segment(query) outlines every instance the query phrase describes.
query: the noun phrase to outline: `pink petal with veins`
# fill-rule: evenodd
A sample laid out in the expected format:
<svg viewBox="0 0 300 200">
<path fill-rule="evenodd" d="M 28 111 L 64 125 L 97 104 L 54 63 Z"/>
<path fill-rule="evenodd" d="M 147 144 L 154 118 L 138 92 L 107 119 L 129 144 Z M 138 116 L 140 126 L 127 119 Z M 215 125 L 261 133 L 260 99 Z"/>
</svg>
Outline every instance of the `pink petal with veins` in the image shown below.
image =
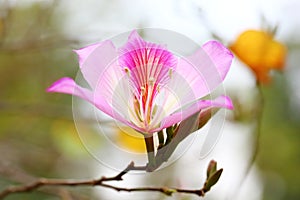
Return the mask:
<svg viewBox="0 0 300 200">
<path fill-rule="evenodd" d="M 112 42 L 108 40 L 98 43 L 75 51 L 78 55 L 79 59 L 80 69 L 85 79 L 93 89 L 96 87 L 98 81 L 100 80 L 103 73 L 109 66 L 111 63 L 113 61 L 118 57 L 117 52 Z"/>
</svg>

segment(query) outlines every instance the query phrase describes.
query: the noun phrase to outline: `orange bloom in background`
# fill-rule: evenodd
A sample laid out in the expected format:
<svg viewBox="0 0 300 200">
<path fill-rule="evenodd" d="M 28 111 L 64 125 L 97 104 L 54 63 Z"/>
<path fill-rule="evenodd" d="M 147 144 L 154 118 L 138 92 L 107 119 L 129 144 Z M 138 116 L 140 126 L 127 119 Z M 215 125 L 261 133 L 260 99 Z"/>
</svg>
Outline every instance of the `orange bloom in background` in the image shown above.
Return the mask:
<svg viewBox="0 0 300 200">
<path fill-rule="evenodd" d="M 265 31 L 255 30 L 247 30 L 238 36 L 237 40 L 232 44 L 231 43 L 230 48 L 237 56 L 237 57 L 253 70 L 259 83 L 268 83 L 270 80 L 269 71 L 273 69 L 277 70 L 281 70 L 284 68 L 286 56 L 287 51 L 285 45 L 273 39 L 273 35 Z"/>
<path fill-rule="evenodd" d="M 125 127 L 117 128 L 117 133 L 116 137 L 117 143 L 120 147 L 130 152 L 137 153 L 146 153 L 146 147 L 143 135 L 142 135 L 130 127 L 124 126 Z"/>
</svg>

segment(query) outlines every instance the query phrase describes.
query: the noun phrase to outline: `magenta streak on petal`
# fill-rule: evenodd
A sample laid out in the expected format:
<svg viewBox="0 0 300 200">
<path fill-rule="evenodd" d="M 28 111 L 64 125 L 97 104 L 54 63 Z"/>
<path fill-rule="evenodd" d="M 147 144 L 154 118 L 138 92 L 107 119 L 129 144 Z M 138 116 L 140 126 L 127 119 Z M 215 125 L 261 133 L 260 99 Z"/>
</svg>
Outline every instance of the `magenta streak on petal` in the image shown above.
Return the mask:
<svg viewBox="0 0 300 200">
<path fill-rule="evenodd" d="M 70 94 L 78 96 L 86 100 L 91 101 L 91 100 L 93 97 L 92 92 L 84 88 L 82 88 L 76 84 L 74 80 L 68 77 L 63 77 L 52 84 L 46 91 L 49 92 L 56 92 Z"/>
<path fill-rule="evenodd" d="M 170 52 L 166 50 L 163 46 L 145 41 L 140 37 L 136 31 L 133 31 L 130 35 L 127 43 L 123 47 L 119 49 L 119 63 L 122 68 L 128 68 L 131 73 L 131 78 L 134 84 L 137 89 L 149 83 L 149 79 L 154 78 L 154 82 L 160 84 L 164 84 L 168 77 L 168 73 L 169 69 L 174 69 L 177 63 L 177 58 Z"/>
<path fill-rule="evenodd" d="M 230 109 L 233 109 L 233 105 L 231 100 L 229 97 L 225 96 L 219 96 L 219 97 L 213 100 L 200 100 L 187 108 L 181 111 L 176 112 L 164 118 L 159 129 L 163 129 L 168 127 L 172 125 L 180 122 L 184 120 L 203 109 L 210 107 L 218 107 Z"/>
</svg>

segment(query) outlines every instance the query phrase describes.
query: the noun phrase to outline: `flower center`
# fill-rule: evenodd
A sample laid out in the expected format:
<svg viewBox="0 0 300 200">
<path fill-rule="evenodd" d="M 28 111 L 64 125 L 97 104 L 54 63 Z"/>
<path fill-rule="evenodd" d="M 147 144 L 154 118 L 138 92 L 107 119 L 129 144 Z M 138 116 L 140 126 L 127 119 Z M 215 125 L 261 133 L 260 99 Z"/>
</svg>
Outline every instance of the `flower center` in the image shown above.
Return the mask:
<svg viewBox="0 0 300 200">
<path fill-rule="evenodd" d="M 164 47 L 153 43 L 143 41 L 141 38 L 132 38 L 125 46 L 120 49 L 120 56 L 118 60 L 120 65 L 126 74 L 129 82 L 132 94 L 132 99 L 129 100 L 132 106 L 129 105 L 130 117 L 134 117 L 130 120 L 145 131 L 146 132 L 159 126 L 161 113 L 157 111 L 159 106 L 158 106 L 156 97 L 165 84 L 169 82 L 171 75 L 177 64 L 177 58 Z"/>
<path fill-rule="evenodd" d="M 132 121 L 137 125 L 144 128 L 145 130 L 149 130 L 158 126 L 160 121 L 155 118 L 159 117 L 157 114 L 158 108 L 156 100 L 157 95 L 159 94 L 165 83 L 162 83 L 161 80 L 156 77 L 148 77 L 143 80 L 141 86 L 137 88 L 135 82 L 134 78 L 137 72 L 126 67 L 123 68 L 130 81 L 133 95 L 133 113 L 135 120 Z M 164 80 L 171 78 L 173 69 L 169 68 L 168 72 L 165 75 Z"/>
<path fill-rule="evenodd" d="M 140 91 L 139 96 L 135 96 L 134 105 L 134 110 L 140 122 L 144 123 L 145 128 L 146 127 L 149 125 L 150 125 L 152 119 L 155 113 L 153 113 L 154 111 L 153 107 L 155 107 L 154 102 L 155 97 L 158 92 L 158 85 L 153 83 L 153 82 L 148 83 L 150 84 L 146 84 L 140 88 Z"/>
</svg>

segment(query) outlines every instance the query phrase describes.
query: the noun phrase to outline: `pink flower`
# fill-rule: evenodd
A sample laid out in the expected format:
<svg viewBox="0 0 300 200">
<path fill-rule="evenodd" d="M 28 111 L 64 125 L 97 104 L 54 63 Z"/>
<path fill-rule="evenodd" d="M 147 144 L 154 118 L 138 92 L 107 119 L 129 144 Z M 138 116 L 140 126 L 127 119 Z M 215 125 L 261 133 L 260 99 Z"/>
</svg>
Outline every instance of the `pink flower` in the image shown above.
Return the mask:
<svg viewBox="0 0 300 200">
<path fill-rule="evenodd" d="M 165 46 L 145 41 L 144 41 L 134 29 L 130 35 L 127 42 L 123 47 L 116 49 L 111 41 L 107 40 L 75 51 L 79 57 L 80 70 L 91 89 L 84 88 L 76 84 L 73 79 L 66 77 L 55 82 L 52 86 L 47 89 L 48 92 L 57 92 L 71 94 L 79 97 L 90 102 L 103 112 L 115 119 L 131 127 L 144 134 L 154 133 L 178 123 L 203 109 L 210 107 L 221 107 L 232 109 L 232 103 L 229 97 L 221 96 L 213 100 L 203 100 L 203 98 L 222 83 L 230 67 L 233 56 L 230 51 L 217 41 L 210 41 L 205 44 L 192 55 L 186 58 L 181 58 L 176 56 L 168 50 Z"/>
</svg>

